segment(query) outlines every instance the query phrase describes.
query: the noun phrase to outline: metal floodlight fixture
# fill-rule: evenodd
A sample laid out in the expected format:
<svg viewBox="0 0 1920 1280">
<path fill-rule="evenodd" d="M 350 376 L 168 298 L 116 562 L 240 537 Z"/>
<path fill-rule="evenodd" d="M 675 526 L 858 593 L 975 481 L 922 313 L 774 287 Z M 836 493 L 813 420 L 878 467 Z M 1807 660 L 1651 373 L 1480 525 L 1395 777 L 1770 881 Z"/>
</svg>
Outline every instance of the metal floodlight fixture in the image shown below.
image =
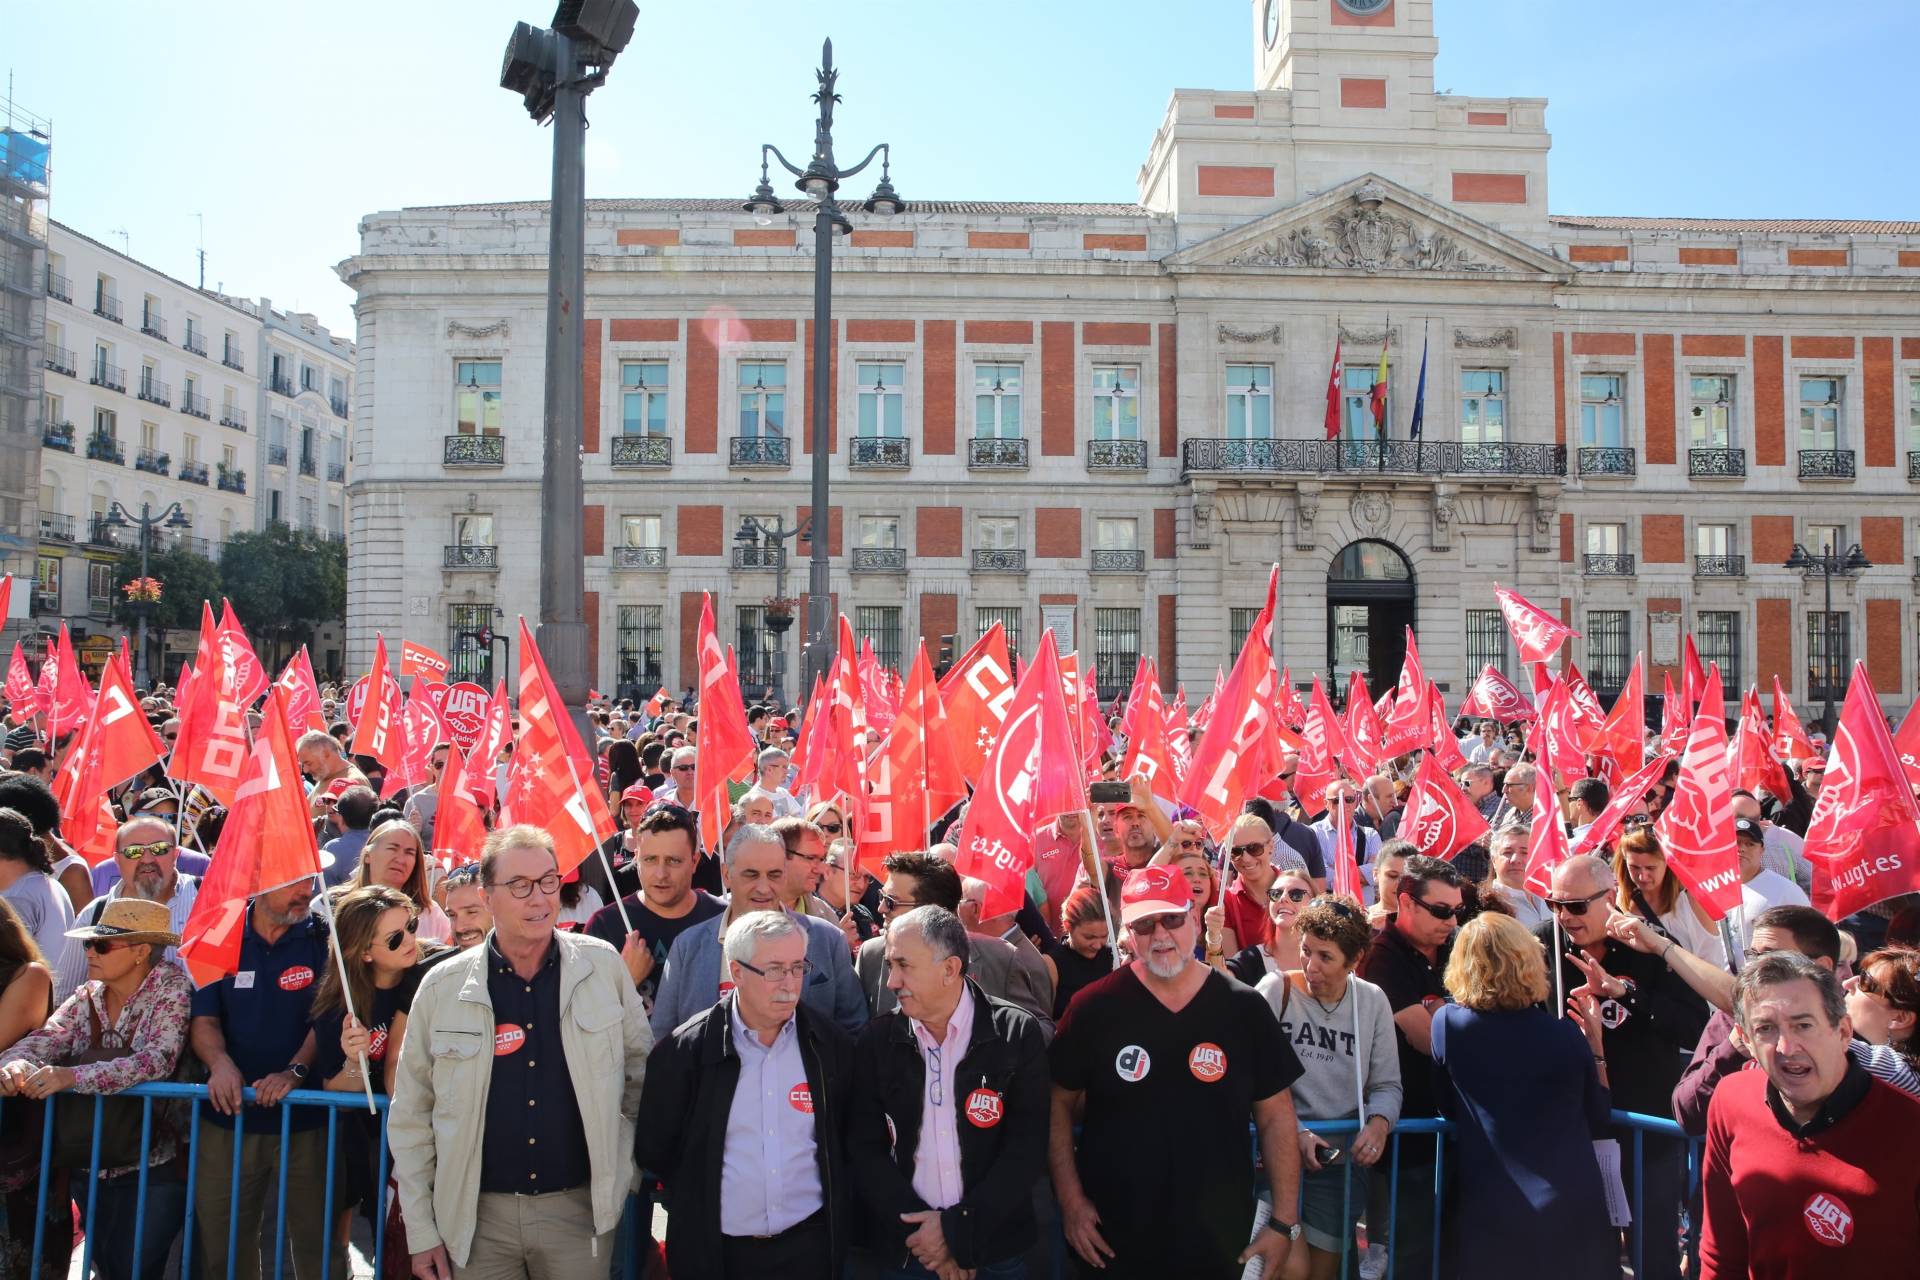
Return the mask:
<svg viewBox="0 0 1920 1280">
<path fill-rule="evenodd" d="M 167 527 L 180 530 L 191 528 L 191 522 L 184 509 L 176 505 L 165 522 Z"/>
<path fill-rule="evenodd" d="M 117 528 L 127 527 L 130 523 L 127 515 L 116 501 L 110 508 L 102 520 L 106 525 Z"/>
<path fill-rule="evenodd" d="M 525 22 L 517 22 L 513 31 L 504 56 L 500 82 L 501 87 L 521 95 L 529 113 L 537 121 L 544 121 L 552 114 L 555 88 L 558 72 L 556 42 L 552 32 L 532 26 Z"/>
<path fill-rule="evenodd" d="M 770 185 L 768 152 L 770 148 L 763 146 L 762 153 L 762 172 L 759 184 L 743 207 L 746 212 L 769 216 L 781 214 L 786 210 Z"/>
<path fill-rule="evenodd" d="M 905 211 L 905 203 L 898 195 L 890 181 L 890 148 L 883 146 L 883 170 L 880 183 L 862 206 L 865 211 L 889 217 Z"/>
<path fill-rule="evenodd" d="M 1857 572 L 1872 567 L 1871 563 L 1864 554 L 1859 544 L 1854 544 L 1848 551 L 1841 568 L 1847 572 Z"/>
<path fill-rule="evenodd" d="M 559 0 L 552 22 L 553 30 L 572 39 L 594 46 L 587 60 L 606 68 L 628 46 L 635 29 L 639 10 L 634 0 Z"/>
<path fill-rule="evenodd" d="M 827 207 L 829 221 L 835 234 L 842 236 L 850 236 L 853 229 L 849 220 L 836 204 L 829 201 Z"/>
<path fill-rule="evenodd" d="M 756 522 L 750 517 L 743 517 L 741 524 L 734 537 L 735 541 L 749 547 L 758 541 L 758 531 Z"/>
<path fill-rule="evenodd" d="M 1795 542 L 1792 546 L 1790 554 L 1782 567 L 1797 570 L 1804 570 L 1812 567 L 1812 559 L 1802 544 Z"/>
</svg>

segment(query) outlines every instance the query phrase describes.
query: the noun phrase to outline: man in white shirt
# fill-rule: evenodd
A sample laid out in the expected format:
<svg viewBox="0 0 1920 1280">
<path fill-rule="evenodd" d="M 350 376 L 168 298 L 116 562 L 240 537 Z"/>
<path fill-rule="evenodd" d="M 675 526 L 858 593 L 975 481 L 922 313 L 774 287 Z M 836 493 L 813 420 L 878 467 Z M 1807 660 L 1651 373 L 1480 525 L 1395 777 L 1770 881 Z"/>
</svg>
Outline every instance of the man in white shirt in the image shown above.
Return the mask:
<svg viewBox="0 0 1920 1280">
<path fill-rule="evenodd" d="M 1329 883 L 1333 883 L 1337 805 L 1345 804 L 1348 821 L 1353 830 L 1353 846 L 1341 852 L 1347 857 L 1356 858 L 1359 866 L 1371 865 L 1376 859 L 1381 844 L 1379 833 L 1359 823 L 1357 810 L 1358 794 L 1356 788 L 1348 782 L 1336 782 L 1328 785 L 1325 794 L 1326 812 L 1317 820 L 1309 825 L 1319 845 Z"/>
<path fill-rule="evenodd" d="M 774 819 L 804 816 L 804 806 L 790 794 L 785 785 L 790 770 L 791 758 L 788 752 L 778 746 L 770 746 L 761 751 L 757 757 L 758 773 L 757 787 L 771 795 L 774 803 Z"/>
<path fill-rule="evenodd" d="M 1493 835 L 1490 853 L 1494 876 L 1501 896 L 1512 909 L 1516 918 L 1530 930 L 1552 921 L 1551 911 L 1544 899 L 1530 891 L 1525 884 L 1530 838 L 1530 825 L 1509 825 Z"/>
<path fill-rule="evenodd" d="M 692 794 L 698 750 L 691 746 L 679 748 L 673 752 L 668 772 L 668 782 L 654 792 L 654 801 L 674 804 L 684 808 L 692 808 Z M 686 789 L 686 799 L 680 798 L 683 785 Z"/>
<path fill-rule="evenodd" d="M 1763 834 L 1763 866 L 1793 881 L 1805 894 L 1811 891 L 1811 867 L 1801 854 L 1803 838 L 1763 818 L 1760 803 L 1752 793 L 1743 789 L 1735 789 L 1732 794 L 1734 817 L 1747 819 L 1759 827 Z"/>
<path fill-rule="evenodd" d="M 1498 747 L 1498 728 L 1492 720 L 1485 720 L 1480 723 L 1478 737 L 1461 739 L 1461 749 L 1470 764 L 1488 764 L 1492 754 Z"/>
<path fill-rule="evenodd" d="M 1570 844 L 1578 844 L 1610 802 L 1611 796 L 1607 784 L 1599 778 L 1588 777 L 1575 780 L 1568 791 L 1573 827 L 1569 835 Z"/>
<path fill-rule="evenodd" d="M 1742 887 L 1742 904 L 1736 911 L 1736 923 L 1743 945 L 1748 940 L 1753 920 L 1768 908 L 1785 905 L 1808 906 L 1809 898 L 1792 881 L 1764 867 L 1764 838 L 1761 828 L 1750 819 L 1736 818 L 1734 824 Z"/>
</svg>

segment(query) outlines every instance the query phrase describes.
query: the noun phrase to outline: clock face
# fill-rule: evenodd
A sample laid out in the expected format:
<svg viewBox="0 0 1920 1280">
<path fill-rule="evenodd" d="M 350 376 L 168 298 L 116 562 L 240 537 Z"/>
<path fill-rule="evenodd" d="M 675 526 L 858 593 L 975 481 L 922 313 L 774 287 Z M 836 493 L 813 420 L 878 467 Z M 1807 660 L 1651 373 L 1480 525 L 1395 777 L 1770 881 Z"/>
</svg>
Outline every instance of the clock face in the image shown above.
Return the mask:
<svg viewBox="0 0 1920 1280">
<path fill-rule="evenodd" d="M 1264 12 L 1264 36 L 1266 45 L 1270 50 L 1274 45 L 1277 37 L 1279 26 L 1279 6 L 1280 0 L 1266 0 Z"/>
<path fill-rule="evenodd" d="M 1364 17 L 1376 14 L 1386 8 L 1391 0 L 1335 0 L 1339 7 L 1351 14 Z"/>
</svg>

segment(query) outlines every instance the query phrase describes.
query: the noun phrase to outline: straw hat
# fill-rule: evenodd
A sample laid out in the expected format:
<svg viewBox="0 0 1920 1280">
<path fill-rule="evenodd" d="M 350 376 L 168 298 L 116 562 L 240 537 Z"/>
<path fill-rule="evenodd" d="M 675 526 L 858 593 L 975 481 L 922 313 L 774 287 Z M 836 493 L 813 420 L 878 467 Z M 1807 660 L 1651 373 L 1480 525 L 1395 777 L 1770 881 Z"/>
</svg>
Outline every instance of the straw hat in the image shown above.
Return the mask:
<svg viewBox="0 0 1920 1280">
<path fill-rule="evenodd" d="M 164 904 L 140 899 L 115 898 L 107 901 L 99 915 L 97 923 L 68 930 L 65 936 L 83 940 L 101 939 L 131 943 L 146 943 L 168 947 L 178 947 L 182 938 L 171 930 L 171 914 Z"/>
</svg>

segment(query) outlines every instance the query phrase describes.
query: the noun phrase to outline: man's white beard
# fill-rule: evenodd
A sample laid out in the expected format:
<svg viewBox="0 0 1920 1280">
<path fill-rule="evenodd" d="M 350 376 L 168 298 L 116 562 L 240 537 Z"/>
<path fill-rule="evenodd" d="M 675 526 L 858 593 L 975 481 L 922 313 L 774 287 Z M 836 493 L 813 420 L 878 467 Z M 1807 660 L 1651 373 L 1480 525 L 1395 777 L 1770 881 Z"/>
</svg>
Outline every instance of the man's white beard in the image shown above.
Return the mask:
<svg viewBox="0 0 1920 1280">
<path fill-rule="evenodd" d="M 1177 950 L 1164 958 L 1149 951 L 1145 959 L 1146 966 L 1152 975 L 1163 980 L 1171 980 L 1177 978 L 1191 961 L 1189 957 Z"/>
</svg>

